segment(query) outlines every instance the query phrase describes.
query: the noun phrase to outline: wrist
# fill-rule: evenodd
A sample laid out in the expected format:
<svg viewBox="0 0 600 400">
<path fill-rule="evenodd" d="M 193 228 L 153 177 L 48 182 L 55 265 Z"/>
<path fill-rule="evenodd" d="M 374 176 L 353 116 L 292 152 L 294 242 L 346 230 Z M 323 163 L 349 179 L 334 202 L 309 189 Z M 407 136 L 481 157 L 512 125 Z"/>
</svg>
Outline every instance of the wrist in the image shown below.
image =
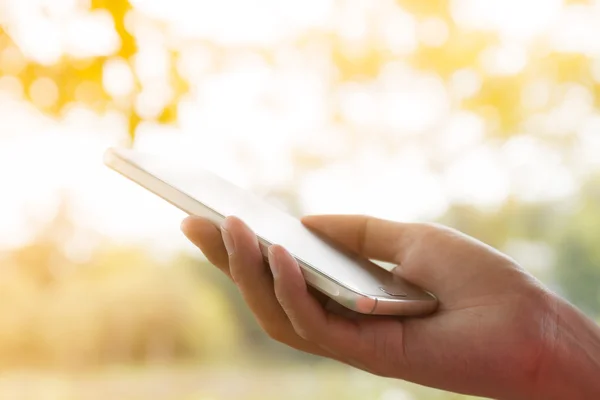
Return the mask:
<svg viewBox="0 0 600 400">
<path fill-rule="evenodd" d="M 583 399 L 600 398 L 600 382 L 598 378 L 600 369 L 600 327 L 568 303 L 553 295 L 548 298 L 549 303 L 550 315 L 549 321 L 543 332 L 543 351 L 539 359 L 539 363 L 530 383 L 531 398 L 548 400 L 557 399 Z"/>
</svg>

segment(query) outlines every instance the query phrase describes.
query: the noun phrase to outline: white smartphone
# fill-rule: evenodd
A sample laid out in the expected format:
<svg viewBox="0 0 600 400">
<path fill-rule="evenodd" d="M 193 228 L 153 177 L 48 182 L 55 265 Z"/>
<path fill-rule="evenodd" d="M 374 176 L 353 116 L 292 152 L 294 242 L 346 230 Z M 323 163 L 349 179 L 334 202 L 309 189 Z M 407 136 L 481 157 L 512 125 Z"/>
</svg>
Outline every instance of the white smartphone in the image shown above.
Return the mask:
<svg viewBox="0 0 600 400">
<path fill-rule="evenodd" d="M 228 216 L 235 216 L 243 220 L 257 235 L 263 255 L 267 256 L 268 246 L 275 244 L 283 245 L 297 261 L 308 284 L 345 307 L 362 314 L 410 316 L 429 314 L 437 308 L 437 299 L 431 294 L 395 276 L 388 271 L 368 260 L 332 245 L 308 229 L 297 219 L 248 191 L 242 189 L 207 170 L 187 167 L 175 161 L 126 149 L 111 148 L 106 151 L 104 161 L 107 166 L 189 214 L 204 217 L 218 225 Z"/>
</svg>

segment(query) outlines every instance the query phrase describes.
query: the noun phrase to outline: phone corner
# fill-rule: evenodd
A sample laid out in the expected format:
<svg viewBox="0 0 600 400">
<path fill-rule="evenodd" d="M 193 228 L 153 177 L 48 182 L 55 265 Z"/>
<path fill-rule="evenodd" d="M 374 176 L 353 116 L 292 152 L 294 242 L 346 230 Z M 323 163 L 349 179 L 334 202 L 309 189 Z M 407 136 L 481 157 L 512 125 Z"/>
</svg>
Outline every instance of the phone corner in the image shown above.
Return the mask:
<svg viewBox="0 0 600 400">
<path fill-rule="evenodd" d="M 114 147 L 109 147 L 104 150 L 102 157 L 103 163 L 103 164 L 107 166 L 111 166 L 115 164 L 115 163 L 118 158 L 117 153 L 117 149 Z"/>
</svg>

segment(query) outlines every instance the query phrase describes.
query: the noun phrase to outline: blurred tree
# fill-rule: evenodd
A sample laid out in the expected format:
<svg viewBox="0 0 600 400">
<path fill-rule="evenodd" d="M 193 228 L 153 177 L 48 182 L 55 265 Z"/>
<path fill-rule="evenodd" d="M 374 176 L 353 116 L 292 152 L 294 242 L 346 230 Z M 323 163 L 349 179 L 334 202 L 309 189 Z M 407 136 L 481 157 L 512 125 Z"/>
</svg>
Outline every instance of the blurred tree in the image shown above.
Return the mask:
<svg viewBox="0 0 600 400">
<path fill-rule="evenodd" d="M 560 227 L 560 222 L 565 220 L 564 213 L 555 203 L 543 204 L 524 204 L 510 199 L 499 210 L 482 210 L 472 206 L 458 204 L 451 207 L 445 215 L 440 218 L 441 223 L 451 226 L 492 246 L 500 249 L 505 247 L 509 240 L 513 239 L 534 240 L 547 240 L 551 238 L 550 233 L 556 228 Z"/>
<path fill-rule="evenodd" d="M 230 310 L 230 300 L 213 283 L 201 280 L 196 270 L 182 259 L 175 259 L 165 265 L 152 258 L 146 249 L 134 246 L 118 246 L 112 243 L 100 241 L 88 247 L 88 255 L 83 257 L 75 251 L 85 233 L 73 224 L 68 203 L 63 202 L 59 207 L 56 216 L 41 228 L 31 243 L 4 253 L 0 294 L 0 367 L 13 367 L 17 365 L 51 365 L 57 367 L 88 367 L 106 363 L 121 363 L 189 360 L 223 360 L 238 354 L 240 330 L 237 321 Z"/>
<path fill-rule="evenodd" d="M 557 85 L 568 83 L 581 84 L 588 88 L 596 103 L 600 105 L 600 84 L 593 79 L 593 56 L 580 53 L 557 51 L 544 41 L 536 41 L 527 48 L 529 60 L 521 70 L 500 76 L 487 71 L 482 60 L 484 55 L 498 46 L 501 41 L 497 34 L 464 28 L 454 20 L 450 8 L 452 2 L 445 0 L 425 1 L 397 0 L 397 4 L 414 17 L 418 25 L 430 18 L 437 18 L 443 25 L 447 36 L 440 44 L 434 46 L 419 42 L 415 50 L 407 55 L 396 55 L 393 49 L 374 38 L 378 25 L 377 18 L 366 18 L 369 22 L 364 39 L 350 45 L 336 32 L 316 30 L 299 36 L 293 44 L 301 49 L 320 47 L 328 50 L 339 82 L 370 81 L 377 77 L 388 62 L 398 60 L 407 61 L 419 70 L 436 74 L 449 83 L 458 71 L 470 70 L 479 81 L 479 88 L 469 97 L 461 100 L 455 106 L 476 111 L 486 118 L 490 134 L 505 138 L 518 132 L 530 113 L 524 106 L 521 99 L 527 84 L 535 80 L 544 80 Z M 112 18 L 113 28 L 119 38 L 120 44 L 114 53 L 90 57 L 63 56 L 57 64 L 47 65 L 27 60 L 11 37 L 11 26 L 4 20 L 5 26 L 0 26 L 0 53 L 9 54 L 0 65 L 0 70 L 6 75 L 14 75 L 20 79 L 33 102 L 44 111 L 57 115 L 73 101 L 82 102 L 96 110 L 116 109 L 128 117 L 132 139 L 140 122 L 147 120 L 163 123 L 177 122 L 177 106 L 193 82 L 182 76 L 177 66 L 182 50 L 177 43 L 165 40 L 169 58 L 169 73 L 168 82 L 173 90 L 174 95 L 156 116 L 147 116 L 135 105 L 144 88 L 134 68 L 135 57 L 139 54 L 139 43 L 131 21 L 141 17 L 127 0 L 93 0 L 78 3 L 78 7 L 89 13 L 106 12 Z M 113 96 L 101 85 L 108 62 L 123 59 L 133 70 L 135 78 L 134 92 L 124 96 Z M 258 46 L 247 46 L 242 49 L 235 45 L 208 43 L 200 39 L 195 40 L 221 57 L 215 57 L 215 66 L 228 54 L 235 54 L 241 50 L 253 52 L 263 58 L 274 60 L 276 50 Z M 32 85 L 46 77 L 54 82 L 57 92 L 56 101 L 37 101 L 32 94 Z M 144 21 L 154 26 L 167 38 L 169 34 L 157 21 Z M 195 39 L 186 39 L 186 45 L 192 46 Z M 544 108 L 548 109 L 557 105 L 550 101 Z M 331 118 L 339 118 L 339 113 L 333 112 Z M 584 3 L 578 0 L 567 3 Z"/>
<path fill-rule="evenodd" d="M 186 269 L 206 286 L 216 291 L 227 300 L 229 317 L 238 322 L 239 331 L 239 338 L 244 344 L 245 349 L 263 359 L 272 356 L 280 360 L 285 359 L 301 359 L 305 361 L 315 360 L 314 356 L 299 352 L 276 342 L 267 336 L 251 312 L 235 284 L 218 269 L 205 260 L 187 254 L 183 254 L 174 260 L 174 264 Z"/>
<path fill-rule="evenodd" d="M 600 232 L 600 179 L 596 177 L 587 182 L 575 200 L 571 198 L 563 201 L 544 204 L 535 203 L 527 204 L 509 200 L 500 210 L 485 211 L 466 205 L 455 205 L 439 221 L 477 238 L 498 249 L 506 250 L 510 242 L 517 240 L 546 243 L 553 249 L 555 256 L 551 275 L 541 276 L 545 283 L 558 286 L 558 290 L 577 306 L 593 317 L 600 317 Z M 531 257 L 544 257 L 534 251 Z"/>
<path fill-rule="evenodd" d="M 40 287 L 48 286 L 58 281 L 74 267 L 74 263 L 70 260 L 65 247 L 69 242 L 78 236 L 82 237 L 88 235 L 81 228 L 74 224 L 71 218 L 71 207 L 68 199 L 64 196 L 57 209 L 54 217 L 48 222 L 41 225 L 31 242 L 20 248 L 15 249 L 5 256 L 6 263 L 17 269 L 16 274 L 22 274 L 26 278 Z"/>
<path fill-rule="evenodd" d="M 138 49 L 136 38 L 127 26 L 127 18 L 131 16 L 132 7 L 128 0 L 93 0 L 88 3 L 84 2 L 77 3 L 80 9 L 89 13 L 107 12 L 110 16 L 119 39 L 118 50 L 111 54 L 105 54 L 91 57 L 72 55 L 63 55 L 57 63 L 46 64 L 27 59 L 10 35 L 10 26 L 0 26 L 0 54 L 10 54 L 10 57 L 0 58 L 0 71 L 3 75 L 16 76 L 21 82 L 30 101 L 43 111 L 53 115 L 59 115 L 74 102 L 82 103 L 96 111 L 116 110 L 127 116 L 129 123 L 129 130 L 132 141 L 138 124 L 149 118 L 142 117 L 136 106 L 136 100 L 143 88 L 141 82 L 136 78 L 133 92 L 123 96 L 115 96 L 110 94 L 102 84 L 108 63 L 115 60 L 124 60 L 133 70 L 133 62 Z M 153 121 L 161 123 L 173 123 L 176 119 L 176 105 L 187 90 L 187 83 L 181 78 L 175 65 L 177 52 L 173 50 L 169 59 L 171 64 L 169 82 L 175 90 L 175 95 L 170 103 L 166 105 Z M 52 82 L 52 86 L 39 86 L 40 82 Z M 47 91 L 56 91 L 56 96 L 49 96 Z"/>
<path fill-rule="evenodd" d="M 600 176 L 589 182 L 584 188 L 580 197 L 567 221 L 565 229 L 560 229 L 554 242 L 558 253 L 556 269 L 559 280 L 569 299 L 576 305 L 588 313 L 600 317 L 600 182 Z"/>
</svg>

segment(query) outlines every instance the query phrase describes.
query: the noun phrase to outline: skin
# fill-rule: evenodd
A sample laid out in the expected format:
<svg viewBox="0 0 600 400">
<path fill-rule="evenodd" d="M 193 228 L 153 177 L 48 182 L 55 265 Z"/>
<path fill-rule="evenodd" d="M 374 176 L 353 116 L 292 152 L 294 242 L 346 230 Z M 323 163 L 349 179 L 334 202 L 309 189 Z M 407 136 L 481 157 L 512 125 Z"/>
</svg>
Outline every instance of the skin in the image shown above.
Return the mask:
<svg viewBox="0 0 600 400">
<path fill-rule="evenodd" d="M 579 399 L 600 398 L 600 388 L 594 377 L 600 369 L 600 334 L 597 326 L 568 304 L 550 292 L 514 261 L 490 247 L 454 230 L 437 225 L 400 223 L 364 216 L 327 215 L 305 217 L 302 221 L 306 226 L 348 249 L 368 258 L 395 263 L 393 273 L 435 294 L 440 302 L 439 309 L 431 315 L 418 318 L 379 317 L 360 315 L 345 309 L 307 286 L 297 263 L 283 247 L 274 245 L 269 248 L 268 263 L 264 260 L 255 235 L 244 222 L 234 217 L 228 217 L 220 228 L 203 218 L 191 217 L 182 222 L 182 230 L 209 260 L 232 279 L 263 329 L 271 337 L 298 350 L 333 359 L 380 376 L 396 378 L 454 392 L 501 399 Z"/>
</svg>

